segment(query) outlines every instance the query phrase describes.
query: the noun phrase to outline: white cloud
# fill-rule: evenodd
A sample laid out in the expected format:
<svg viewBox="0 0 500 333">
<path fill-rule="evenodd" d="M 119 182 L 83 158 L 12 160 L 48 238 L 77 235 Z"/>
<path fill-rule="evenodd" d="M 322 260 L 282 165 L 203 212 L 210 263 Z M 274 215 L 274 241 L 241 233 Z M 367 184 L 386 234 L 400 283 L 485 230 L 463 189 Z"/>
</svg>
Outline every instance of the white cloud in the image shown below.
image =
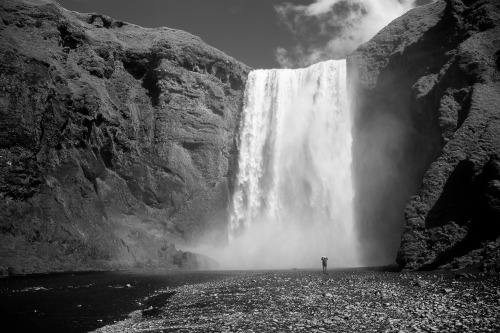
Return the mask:
<svg viewBox="0 0 500 333">
<path fill-rule="evenodd" d="M 294 66 L 288 54 L 288 52 L 285 48 L 281 47 L 278 47 L 275 52 L 275 57 L 277 61 L 282 67 L 287 68 Z"/>
<path fill-rule="evenodd" d="M 344 58 L 358 46 L 367 41 L 386 25 L 399 16 L 403 14 L 414 6 L 414 0 L 316 0 L 311 5 L 294 5 L 285 3 L 274 7 L 280 21 L 294 36 L 297 42 L 295 46 L 289 50 L 279 47 L 276 52 L 276 59 L 282 67 L 289 67 L 306 66 L 322 60 Z"/>
</svg>

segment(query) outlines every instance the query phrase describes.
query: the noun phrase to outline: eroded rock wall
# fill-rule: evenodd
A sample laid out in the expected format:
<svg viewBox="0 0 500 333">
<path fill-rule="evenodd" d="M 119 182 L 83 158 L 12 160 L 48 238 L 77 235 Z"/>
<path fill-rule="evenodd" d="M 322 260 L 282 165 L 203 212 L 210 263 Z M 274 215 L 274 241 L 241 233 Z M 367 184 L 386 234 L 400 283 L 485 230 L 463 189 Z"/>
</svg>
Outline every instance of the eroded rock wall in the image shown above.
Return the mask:
<svg viewBox="0 0 500 333">
<path fill-rule="evenodd" d="M 498 266 L 500 223 L 500 2 L 492 0 L 447 0 L 434 3 L 414 9 L 391 23 L 367 43 L 358 48 L 348 60 L 351 74 L 351 86 L 355 92 L 354 164 L 357 183 L 357 214 L 368 262 L 382 258 L 386 260 L 397 252 L 397 261 L 402 267 L 411 269 L 456 268 L 477 264 Z"/>
<path fill-rule="evenodd" d="M 186 32 L 165 28 L 147 29 L 96 14 L 81 14 L 67 11 L 52 1 L 9 0 L 0 2 L 0 266 L 15 273 L 86 269 L 104 269 L 147 265 L 163 267 L 185 266 L 195 267 L 199 261 L 210 262 L 207 258 L 177 251 L 174 244 L 182 244 L 202 237 L 208 230 L 223 230 L 227 211 L 232 165 L 235 160 L 235 140 L 248 68 Z"/>
</svg>

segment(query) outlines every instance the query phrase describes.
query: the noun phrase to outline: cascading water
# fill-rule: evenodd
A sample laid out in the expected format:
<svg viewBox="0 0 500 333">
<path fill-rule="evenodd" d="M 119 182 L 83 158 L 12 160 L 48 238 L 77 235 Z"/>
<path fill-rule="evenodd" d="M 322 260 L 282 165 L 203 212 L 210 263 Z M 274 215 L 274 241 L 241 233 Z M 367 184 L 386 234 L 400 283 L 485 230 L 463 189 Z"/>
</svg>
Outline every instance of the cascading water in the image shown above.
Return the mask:
<svg viewBox="0 0 500 333">
<path fill-rule="evenodd" d="M 283 268 L 320 266 L 320 256 L 329 256 L 329 266 L 357 266 L 357 241 L 353 223 L 353 189 L 351 171 L 351 122 L 346 87 L 346 64 L 344 59 L 319 63 L 304 69 L 285 69 L 257 70 L 250 73 L 247 83 L 239 146 L 239 167 L 233 201 L 233 209 L 230 222 L 228 250 L 221 259 L 223 266 L 235 268 Z"/>
</svg>

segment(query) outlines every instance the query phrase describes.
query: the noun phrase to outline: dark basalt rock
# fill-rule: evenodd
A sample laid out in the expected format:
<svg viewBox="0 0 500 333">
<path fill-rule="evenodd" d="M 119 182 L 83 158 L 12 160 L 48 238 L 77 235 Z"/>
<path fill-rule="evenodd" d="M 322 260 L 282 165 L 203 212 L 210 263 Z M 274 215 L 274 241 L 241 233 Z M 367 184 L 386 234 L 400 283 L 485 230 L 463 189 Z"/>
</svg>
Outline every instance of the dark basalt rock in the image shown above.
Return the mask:
<svg viewBox="0 0 500 333">
<path fill-rule="evenodd" d="M 236 168 L 236 136 L 248 68 L 186 32 L 164 28 L 146 29 L 97 14 L 81 14 L 67 11 L 51 0 L 22 0 L 0 2 L 0 260 L 0 275 L 9 275 L 49 271 L 152 267 L 209 268 L 217 264 L 208 257 L 176 250 L 175 245 L 197 240 L 209 230 L 212 237 L 223 239 L 232 178 Z M 397 261 L 405 269 L 457 268 L 478 264 L 487 271 L 500 268 L 500 53 L 499 2 L 492 0 L 447 0 L 416 8 L 386 27 L 349 57 L 350 86 L 355 93 L 354 140 L 353 150 L 358 226 L 367 265 L 390 263 L 399 247 Z"/>
<path fill-rule="evenodd" d="M 198 38 L 185 32 L 165 28 L 147 29 L 96 14 L 81 14 L 67 11 L 52 1 L 19 0 L 1 2 L 0 42 L 0 266 L 9 267 L 20 273 L 51 271 L 152 266 L 197 268 L 197 262 L 210 263 L 209 259 L 176 250 L 174 243 L 184 243 L 198 238 L 207 230 L 224 228 L 229 193 L 230 167 L 234 162 L 234 139 L 241 109 L 244 85 L 249 68 L 206 44 Z"/>
<path fill-rule="evenodd" d="M 390 247 L 380 241 L 393 229 L 404 231 L 396 260 L 403 268 L 415 269 L 456 268 L 481 264 L 487 267 L 499 267 L 500 223 L 500 75 L 499 71 L 500 37 L 500 2 L 492 0 L 449 0 L 440 1 L 414 9 L 391 23 L 367 43 L 358 48 L 348 60 L 352 75 L 351 84 L 357 93 L 354 142 L 354 161 L 357 184 L 358 215 L 368 248 L 377 254 L 384 250 L 395 251 L 400 243 L 396 233 L 391 236 Z"/>
</svg>

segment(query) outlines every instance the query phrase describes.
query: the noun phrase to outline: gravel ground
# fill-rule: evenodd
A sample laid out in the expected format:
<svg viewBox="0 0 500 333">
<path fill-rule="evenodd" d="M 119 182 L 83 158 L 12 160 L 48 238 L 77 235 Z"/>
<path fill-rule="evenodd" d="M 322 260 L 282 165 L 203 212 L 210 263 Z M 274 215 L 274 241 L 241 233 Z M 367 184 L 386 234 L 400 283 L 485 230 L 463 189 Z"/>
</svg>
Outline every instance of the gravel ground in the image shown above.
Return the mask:
<svg viewBox="0 0 500 333">
<path fill-rule="evenodd" d="M 185 286 L 175 289 L 161 290 L 143 300 L 144 310 L 132 312 L 129 319 L 101 328 L 95 332 L 264 332 L 273 331 L 290 332 L 500 332 L 500 277 L 476 274 L 444 272 L 411 273 L 407 272 L 398 273 L 360 270 L 338 270 L 323 274 L 319 271 L 286 271 L 250 273 L 220 281 Z"/>
</svg>

